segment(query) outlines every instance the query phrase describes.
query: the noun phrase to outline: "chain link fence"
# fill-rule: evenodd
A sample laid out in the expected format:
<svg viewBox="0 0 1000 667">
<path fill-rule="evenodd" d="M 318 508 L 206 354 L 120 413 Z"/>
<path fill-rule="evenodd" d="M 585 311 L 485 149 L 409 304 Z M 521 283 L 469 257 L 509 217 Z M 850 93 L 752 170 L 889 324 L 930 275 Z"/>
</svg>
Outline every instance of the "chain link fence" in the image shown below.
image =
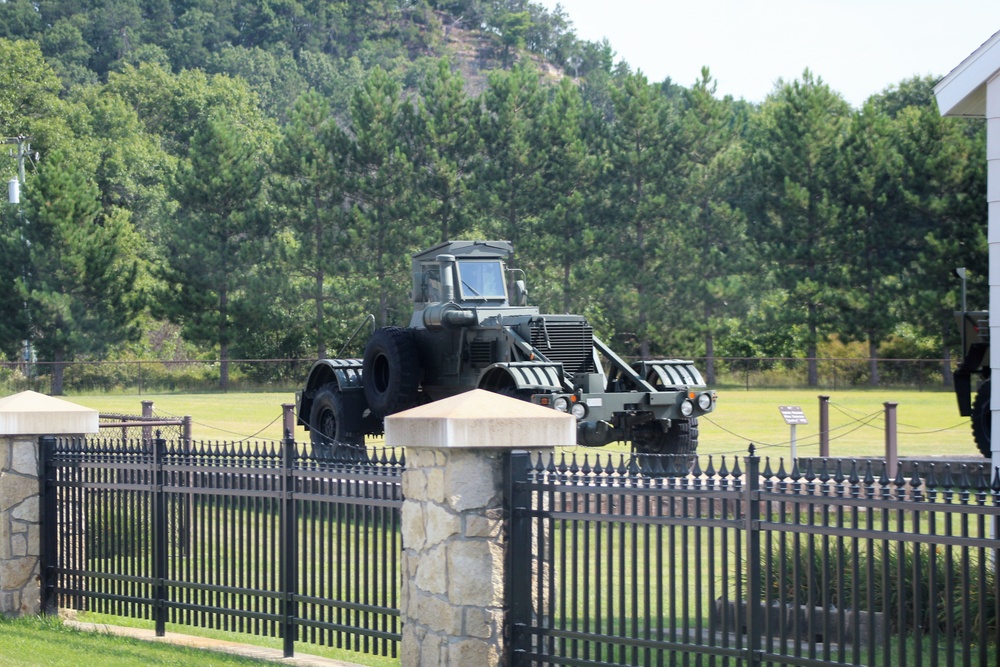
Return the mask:
<svg viewBox="0 0 1000 667">
<path fill-rule="evenodd" d="M 127 361 L 71 362 L 63 364 L 63 393 L 72 394 L 119 393 L 140 395 L 147 394 L 192 393 L 218 391 L 293 391 L 302 384 L 314 360 L 230 360 L 228 386 L 221 385 L 221 362 L 217 360 L 185 361 Z M 8 394 L 31 389 L 40 393 L 51 393 L 52 380 L 55 364 L 48 362 L 1 362 L 0 367 L 0 387 Z"/>
<path fill-rule="evenodd" d="M 716 387 L 733 387 L 747 389 L 797 389 L 810 388 L 834 391 L 859 388 L 910 389 L 938 389 L 952 387 L 951 362 L 945 360 L 923 359 L 879 359 L 872 365 L 871 360 L 864 358 L 816 358 L 816 385 L 809 384 L 809 360 L 800 358 L 714 358 L 715 379 L 709 383 Z M 706 376 L 707 363 L 705 359 L 698 359 L 699 367 Z"/>
<path fill-rule="evenodd" d="M 229 360 L 229 384 L 222 388 L 220 378 L 221 364 L 219 360 L 191 361 L 134 361 L 72 362 L 64 364 L 64 393 L 71 394 L 116 393 L 139 394 L 187 393 L 221 391 L 293 391 L 301 387 L 314 360 L 304 359 Z M 711 386 L 719 388 L 766 389 L 801 389 L 840 390 L 856 388 L 878 388 L 937 389 L 951 387 L 950 361 L 928 359 L 877 359 L 874 374 L 870 360 L 863 358 L 825 358 L 816 360 L 817 384 L 809 385 L 809 360 L 801 358 L 743 358 L 717 357 L 713 360 L 714 380 L 710 377 L 708 359 L 695 357 L 695 362 Z M 1 362 L 0 367 L 0 389 L 8 393 L 30 390 L 50 394 L 54 363 Z"/>
</svg>

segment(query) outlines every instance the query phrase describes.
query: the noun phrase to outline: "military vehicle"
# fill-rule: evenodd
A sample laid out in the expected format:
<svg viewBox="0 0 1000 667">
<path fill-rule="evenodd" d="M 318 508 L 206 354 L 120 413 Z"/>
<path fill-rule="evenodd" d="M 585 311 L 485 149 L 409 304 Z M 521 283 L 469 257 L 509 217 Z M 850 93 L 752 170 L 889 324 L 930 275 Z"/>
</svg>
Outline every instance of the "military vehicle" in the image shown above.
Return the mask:
<svg viewBox="0 0 1000 667">
<path fill-rule="evenodd" d="M 965 311 L 965 279 L 963 270 L 960 274 L 963 281 L 963 310 L 954 313 L 962 337 L 963 357 L 961 363 L 953 372 L 954 384 L 960 415 L 971 417 L 974 440 L 981 454 L 986 457 L 991 457 L 991 412 L 990 397 L 991 393 L 989 343 L 989 311 Z M 972 395 L 972 376 L 979 376 L 978 386 L 974 399 Z"/>
<path fill-rule="evenodd" d="M 362 359 L 322 359 L 313 364 L 304 388 L 297 396 L 298 423 L 307 429 L 314 445 L 332 444 L 334 448 L 360 448 L 366 435 L 381 434 L 383 418 L 396 412 L 478 388 L 521 399 L 574 415 L 577 420 L 577 441 L 582 446 L 603 446 L 616 441 L 628 441 L 641 453 L 692 454 L 698 443 L 698 417 L 714 410 L 717 394 L 707 389 L 693 362 L 673 359 L 643 360 L 629 364 L 595 336 L 585 316 L 566 314 L 542 314 L 528 304 L 523 271 L 506 267 L 514 249 L 507 241 L 455 241 L 443 243 L 412 256 L 412 298 L 414 310 L 408 327 L 383 327 L 373 330 Z"/>
</svg>

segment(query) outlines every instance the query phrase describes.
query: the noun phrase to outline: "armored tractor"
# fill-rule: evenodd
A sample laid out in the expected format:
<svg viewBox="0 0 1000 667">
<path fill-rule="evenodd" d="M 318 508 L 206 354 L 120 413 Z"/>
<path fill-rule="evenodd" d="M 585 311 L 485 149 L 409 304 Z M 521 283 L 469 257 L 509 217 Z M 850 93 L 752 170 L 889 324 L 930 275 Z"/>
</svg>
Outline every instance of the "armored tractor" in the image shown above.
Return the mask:
<svg viewBox="0 0 1000 667">
<path fill-rule="evenodd" d="M 714 410 L 717 394 L 707 388 L 693 362 L 673 359 L 642 360 L 629 364 L 596 337 L 585 316 L 566 314 L 541 314 L 538 308 L 529 306 L 523 271 L 506 267 L 514 248 L 506 241 L 448 241 L 412 256 L 412 289 L 413 313 L 408 327 L 384 326 L 373 331 L 361 359 L 321 359 L 312 366 L 304 388 L 297 396 L 298 423 L 308 429 L 313 445 L 358 448 L 366 435 L 381 435 L 383 418 L 396 412 L 478 388 L 528 401 L 573 415 L 577 420 L 577 440 L 580 445 L 597 447 L 620 441 L 629 442 L 637 453 L 692 454 L 697 449 L 698 417 Z"/>
</svg>

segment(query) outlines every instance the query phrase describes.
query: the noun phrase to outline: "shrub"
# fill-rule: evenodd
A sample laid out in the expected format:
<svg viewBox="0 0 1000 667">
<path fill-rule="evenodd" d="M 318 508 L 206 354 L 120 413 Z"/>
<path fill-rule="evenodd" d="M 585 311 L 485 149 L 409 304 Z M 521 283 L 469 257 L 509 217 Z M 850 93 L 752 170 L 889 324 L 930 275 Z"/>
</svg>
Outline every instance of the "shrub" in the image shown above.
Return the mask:
<svg viewBox="0 0 1000 667">
<path fill-rule="evenodd" d="M 819 536 L 802 536 L 794 549 L 795 542 L 774 545 L 762 564 L 761 585 L 768 599 L 784 603 L 826 605 L 838 608 L 885 613 L 885 619 L 894 633 L 928 633 L 933 626 L 938 632 L 959 635 L 967 631 L 971 637 L 978 637 L 981 620 L 979 604 L 981 596 L 986 596 L 985 612 L 988 638 L 996 637 L 996 609 L 993 603 L 997 582 L 996 565 L 985 551 L 968 550 L 965 554 L 959 547 L 897 543 L 873 543 L 870 548 L 861 540 L 856 549 L 852 543 L 835 540 L 833 545 L 825 545 Z M 900 604 L 904 621 L 900 628 Z M 962 617 L 965 609 L 969 610 L 968 618 Z"/>
</svg>

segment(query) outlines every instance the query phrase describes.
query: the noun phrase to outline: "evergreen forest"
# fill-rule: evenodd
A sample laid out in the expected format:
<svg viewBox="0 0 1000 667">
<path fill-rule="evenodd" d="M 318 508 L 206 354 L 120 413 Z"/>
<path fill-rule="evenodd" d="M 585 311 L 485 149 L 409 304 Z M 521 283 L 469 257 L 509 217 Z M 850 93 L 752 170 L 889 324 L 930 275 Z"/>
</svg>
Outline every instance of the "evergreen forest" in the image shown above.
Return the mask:
<svg viewBox="0 0 1000 667">
<path fill-rule="evenodd" d="M 26 339 L 56 375 L 73 360 L 219 359 L 224 388 L 230 359 L 310 359 L 335 354 L 368 313 L 379 325 L 408 323 L 410 256 L 448 239 L 507 239 L 515 245 L 514 265 L 525 272 L 532 303 L 546 311 L 580 313 L 623 355 L 701 358 L 709 381 L 727 358 L 782 357 L 809 360 L 809 384 L 816 384 L 816 358 L 846 355 L 871 360 L 871 384 L 878 384 L 877 359 L 938 359 L 944 381 L 960 344 L 952 313 L 961 301 L 955 267 L 968 267 L 970 307 L 986 308 L 986 167 L 984 122 L 939 117 L 930 76 L 901 80 L 854 109 L 814 71 L 781 82 L 761 104 L 719 96 L 708 64 L 697 81 L 652 81 L 616 56 L 613 45 L 580 40 L 567 13 L 518 0 L 4 0 L 0 10 L 0 177 L 19 182 L 19 203 L 0 205 L 0 356 L 19 360 Z"/>
</svg>

